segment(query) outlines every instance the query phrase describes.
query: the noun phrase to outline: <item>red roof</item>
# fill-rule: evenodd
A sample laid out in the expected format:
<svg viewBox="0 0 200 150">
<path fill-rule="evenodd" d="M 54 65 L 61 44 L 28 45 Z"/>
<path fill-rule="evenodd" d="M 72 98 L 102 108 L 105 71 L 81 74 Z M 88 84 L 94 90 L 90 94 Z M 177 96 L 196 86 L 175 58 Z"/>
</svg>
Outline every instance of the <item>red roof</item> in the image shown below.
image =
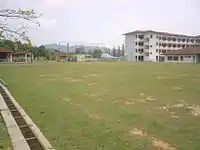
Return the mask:
<svg viewBox="0 0 200 150">
<path fill-rule="evenodd" d="M 57 54 L 59 56 L 69 56 L 69 54 L 65 52 L 61 51 L 58 51 Z"/>
<path fill-rule="evenodd" d="M 12 53 L 13 51 L 9 49 L 5 48 L 0 48 L 0 53 Z"/>
<path fill-rule="evenodd" d="M 195 55 L 200 54 L 200 47 L 197 47 L 193 48 L 187 48 L 176 50 L 169 52 L 168 52 L 165 54 L 163 55 Z"/>
<path fill-rule="evenodd" d="M 30 53 L 30 51 L 17 51 L 12 54 L 23 54 Z"/>
<path fill-rule="evenodd" d="M 171 36 L 178 36 L 182 37 L 195 38 L 199 38 L 199 34 L 198 36 L 193 36 L 182 34 L 177 34 L 166 32 L 160 32 L 152 30 L 135 30 L 137 31 L 129 32 L 122 35 L 128 35 L 136 33 L 144 33 L 148 32 L 162 35 Z"/>
</svg>

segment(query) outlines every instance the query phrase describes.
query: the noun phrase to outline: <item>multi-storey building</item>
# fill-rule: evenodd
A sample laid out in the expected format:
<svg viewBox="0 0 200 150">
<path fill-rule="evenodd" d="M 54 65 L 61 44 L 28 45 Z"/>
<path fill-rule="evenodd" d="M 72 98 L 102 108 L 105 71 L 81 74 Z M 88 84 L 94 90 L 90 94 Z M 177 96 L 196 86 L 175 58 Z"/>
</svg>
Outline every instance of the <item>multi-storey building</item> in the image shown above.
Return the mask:
<svg viewBox="0 0 200 150">
<path fill-rule="evenodd" d="M 123 34 L 125 35 L 125 50 L 128 62 L 129 61 L 153 61 L 157 62 L 164 61 L 164 54 L 168 52 L 172 52 L 177 50 L 179 49 L 191 47 L 196 47 L 200 46 L 200 36 L 192 36 L 177 34 L 168 33 L 164 32 L 159 32 L 150 30 L 142 31 L 138 30 L 136 31 Z"/>
</svg>

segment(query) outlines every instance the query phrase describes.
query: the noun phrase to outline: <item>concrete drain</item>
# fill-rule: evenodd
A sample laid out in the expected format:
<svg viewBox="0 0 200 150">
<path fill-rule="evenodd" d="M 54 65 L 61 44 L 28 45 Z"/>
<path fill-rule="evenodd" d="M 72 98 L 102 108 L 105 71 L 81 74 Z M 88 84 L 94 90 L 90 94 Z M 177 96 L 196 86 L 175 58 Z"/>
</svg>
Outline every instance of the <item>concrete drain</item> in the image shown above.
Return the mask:
<svg viewBox="0 0 200 150">
<path fill-rule="evenodd" d="M 24 119 L 13 103 L 10 99 L 9 97 L 1 86 L 0 87 L 0 93 L 2 96 L 10 111 L 17 124 L 21 131 L 21 132 L 29 146 L 31 150 L 45 150 L 45 149 L 42 145 L 38 140 L 34 133 L 32 131 L 29 126 Z"/>
</svg>

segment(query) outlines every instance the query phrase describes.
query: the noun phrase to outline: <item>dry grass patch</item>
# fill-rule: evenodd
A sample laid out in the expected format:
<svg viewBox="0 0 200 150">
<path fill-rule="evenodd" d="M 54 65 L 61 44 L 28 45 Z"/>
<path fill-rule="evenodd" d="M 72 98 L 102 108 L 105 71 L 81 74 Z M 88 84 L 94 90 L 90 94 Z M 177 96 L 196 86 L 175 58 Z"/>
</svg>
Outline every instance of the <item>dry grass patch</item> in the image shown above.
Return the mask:
<svg viewBox="0 0 200 150">
<path fill-rule="evenodd" d="M 152 144 L 156 149 L 161 150 L 178 150 L 174 147 L 170 146 L 170 144 L 161 140 L 159 140 L 155 138 L 150 136 L 148 133 L 141 129 L 135 128 L 133 130 L 129 131 L 130 135 L 133 136 L 137 136 L 147 138 L 151 140 Z"/>
<path fill-rule="evenodd" d="M 53 78 L 44 78 L 39 80 L 48 81 L 57 81 L 59 79 Z"/>
<path fill-rule="evenodd" d="M 196 116 L 200 116 L 200 106 L 198 105 L 191 105 L 193 106 L 189 106 L 185 109 L 189 110 L 189 111 L 192 115 L 198 117 Z"/>
<path fill-rule="evenodd" d="M 94 82 L 95 83 L 89 83 L 88 86 L 93 86 L 98 84 Z"/>
<path fill-rule="evenodd" d="M 95 120 L 99 120 L 102 119 L 102 115 L 101 117 L 98 113 L 90 113 L 88 114 L 89 118 L 91 118 Z"/>
<path fill-rule="evenodd" d="M 172 87 L 172 90 L 182 90 L 184 88 L 181 86 L 175 86 L 177 87 Z"/>
<path fill-rule="evenodd" d="M 139 136 L 146 137 L 147 136 L 147 132 L 143 131 L 142 129 L 134 128 L 133 130 L 129 131 L 130 135 L 133 136 Z"/>
<path fill-rule="evenodd" d="M 157 76 L 156 79 L 161 80 L 171 79 L 171 77 L 167 76 Z"/>
<path fill-rule="evenodd" d="M 136 103 L 127 101 L 126 100 L 125 105 L 134 105 Z"/>
<path fill-rule="evenodd" d="M 156 101 L 156 99 L 152 97 L 146 97 L 146 100 L 151 101 Z"/>
<path fill-rule="evenodd" d="M 159 150 L 178 150 L 174 147 L 170 146 L 170 144 L 161 140 L 158 140 L 154 138 L 152 138 L 152 145 L 158 149 Z"/>
<path fill-rule="evenodd" d="M 91 74 L 82 76 L 84 78 L 95 77 L 99 75 L 96 74 Z"/>
<path fill-rule="evenodd" d="M 71 99 L 67 97 L 63 97 L 62 100 L 63 101 L 68 102 L 66 103 L 71 103 Z"/>
</svg>

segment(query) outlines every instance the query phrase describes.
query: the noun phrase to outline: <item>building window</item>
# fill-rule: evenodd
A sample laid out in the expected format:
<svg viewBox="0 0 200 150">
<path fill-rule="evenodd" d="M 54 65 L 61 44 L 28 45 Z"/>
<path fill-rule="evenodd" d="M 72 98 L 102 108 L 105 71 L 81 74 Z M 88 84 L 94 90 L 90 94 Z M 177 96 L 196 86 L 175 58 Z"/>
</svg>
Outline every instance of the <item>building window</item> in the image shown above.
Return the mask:
<svg viewBox="0 0 200 150">
<path fill-rule="evenodd" d="M 135 45 L 139 44 L 137 43 L 136 41 Z"/>
<path fill-rule="evenodd" d="M 158 39 L 158 36 L 155 37 Z"/>
<path fill-rule="evenodd" d="M 168 61 L 172 61 L 172 56 L 168 56 Z"/>
<path fill-rule="evenodd" d="M 152 45 L 149 46 L 152 47 Z"/>
<path fill-rule="evenodd" d="M 137 35 L 136 33 L 136 37 L 137 39 Z"/>
<path fill-rule="evenodd" d="M 156 56 L 156 60 L 158 63 L 158 56 Z"/>
<path fill-rule="evenodd" d="M 183 56 L 182 57 L 181 55 L 180 60 L 183 61 Z"/>
<path fill-rule="evenodd" d="M 135 60 L 137 61 L 137 56 L 135 56 Z"/>
<path fill-rule="evenodd" d="M 166 37 L 162 37 L 162 39 L 164 42 L 167 38 Z"/>
<path fill-rule="evenodd" d="M 150 38 L 153 38 L 152 34 L 151 33 Z"/>
<path fill-rule="evenodd" d="M 174 56 L 173 60 L 174 59 L 176 61 L 178 61 L 178 56 Z"/>
<path fill-rule="evenodd" d="M 135 52 L 137 52 L 137 49 L 135 49 Z"/>
<path fill-rule="evenodd" d="M 158 42 L 156 42 L 156 45 L 158 45 Z"/>
<path fill-rule="evenodd" d="M 150 55 L 152 55 L 152 52 L 150 52 Z"/>
<path fill-rule="evenodd" d="M 158 49 L 156 49 L 156 54 L 158 51 Z"/>
<path fill-rule="evenodd" d="M 161 36 L 159 36 L 159 40 L 161 40 Z"/>
</svg>

